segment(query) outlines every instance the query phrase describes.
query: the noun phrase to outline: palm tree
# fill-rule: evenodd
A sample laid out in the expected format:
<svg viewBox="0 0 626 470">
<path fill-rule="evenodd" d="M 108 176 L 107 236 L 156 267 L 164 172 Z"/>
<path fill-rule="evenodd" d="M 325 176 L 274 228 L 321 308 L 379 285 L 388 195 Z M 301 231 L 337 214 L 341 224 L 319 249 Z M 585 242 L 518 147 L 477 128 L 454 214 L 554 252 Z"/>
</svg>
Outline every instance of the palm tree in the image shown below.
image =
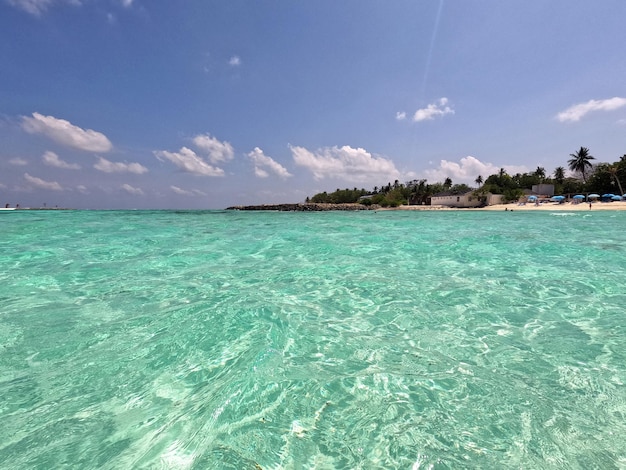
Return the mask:
<svg viewBox="0 0 626 470">
<path fill-rule="evenodd" d="M 452 186 L 452 181 L 450 177 L 447 177 L 444 182 L 444 186 L 448 189 Z"/>
<path fill-rule="evenodd" d="M 624 193 L 621 184 L 618 177 L 618 166 L 615 164 L 611 164 L 613 165 L 608 166 L 608 171 L 612 178 L 616 181 L 619 188 L 620 194 L 621 195 L 625 194 Z"/>
<path fill-rule="evenodd" d="M 558 184 L 562 184 L 565 178 L 565 168 L 560 166 L 555 169 L 554 174 L 554 178 Z"/>
<path fill-rule="evenodd" d="M 546 175 L 545 168 L 541 167 L 537 167 L 537 168 L 534 173 L 534 175 L 538 177 L 542 182 Z"/>
<path fill-rule="evenodd" d="M 580 172 L 582 175 L 583 183 L 586 183 L 586 175 L 585 173 L 586 169 L 592 168 L 591 160 L 593 160 L 596 158 L 589 154 L 589 148 L 582 147 L 575 153 L 569 154 L 572 158 L 568 161 L 569 169 L 573 171 Z"/>
<path fill-rule="evenodd" d="M 480 187 L 482 185 L 483 181 L 483 179 L 481 175 L 477 175 L 479 176 L 475 179 L 475 183 Z"/>
</svg>

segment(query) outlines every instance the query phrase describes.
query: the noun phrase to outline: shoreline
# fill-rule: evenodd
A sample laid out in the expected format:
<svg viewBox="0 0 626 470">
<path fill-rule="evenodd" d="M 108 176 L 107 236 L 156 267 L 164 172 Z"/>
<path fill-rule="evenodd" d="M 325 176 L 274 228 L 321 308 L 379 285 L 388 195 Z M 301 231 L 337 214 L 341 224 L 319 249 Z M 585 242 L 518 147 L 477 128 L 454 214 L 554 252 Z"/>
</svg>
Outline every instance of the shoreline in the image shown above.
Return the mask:
<svg viewBox="0 0 626 470">
<path fill-rule="evenodd" d="M 258 211 L 312 212 L 329 211 L 526 211 L 548 211 L 552 212 L 557 211 L 575 212 L 584 211 L 588 212 L 599 211 L 626 211 L 626 201 L 616 201 L 612 202 L 593 202 L 590 210 L 589 203 L 546 203 L 538 205 L 528 203 L 524 204 L 517 203 L 499 204 L 477 208 L 465 208 L 431 205 L 415 205 L 409 206 L 405 205 L 396 207 L 366 206 L 356 203 L 350 204 L 306 203 L 272 204 L 237 206 L 229 207 L 225 210 Z"/>
<path fill-rule="evenodd" d="M 593 202 L 590 210 L 589 203 L 545 203 L 537 206 L 533 204 L 521 204 L 517 203 L 499 204 L 478 208 L 459 208 L 443 207 L 438 210 L 469 211 L 519 211 L 530 212 L 534 211 L 565 212 L 621 211 L 626 211 L 626 201 L 616 201 L 612 202 Z M 401 206 L 400 210 L 420 210 L 420 206 Z"/>
</svg>

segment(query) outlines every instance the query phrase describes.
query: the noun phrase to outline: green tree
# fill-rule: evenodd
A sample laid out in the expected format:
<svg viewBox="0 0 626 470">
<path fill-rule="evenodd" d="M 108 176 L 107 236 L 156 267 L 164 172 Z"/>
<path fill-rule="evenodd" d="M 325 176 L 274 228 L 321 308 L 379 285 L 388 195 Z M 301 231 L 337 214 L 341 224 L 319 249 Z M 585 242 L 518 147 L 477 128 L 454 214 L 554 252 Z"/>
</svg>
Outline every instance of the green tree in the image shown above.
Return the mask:
<svg viewBox="0 0 626 470">
<path fill-rule="evenodd" d="M 615 163 L 615 164 L 610 165 L 607 169 L 609 173 L 614 180 L 617 184 L 619 188 L 620 193 L 620 196 L 624 194 L 623 189 L 620 182 L 618 172 L 619 174 L 619 164 Z"/>
<path fill-rule="evenodd" d="M 544 178 L 545 180 L 546 175 L 545 168 L 541 167 L 537 167 L 537 168 L 534 173 L 535 176 L 539 178 L 540 182 L 542 182 Z"/>
<path fill-rule="evenodd" d="M 558 184 L 562 185 L 565 179 L 565 168 L 561 166 L 560 166 L 555 169 L 553 174 L 555 180 Z"/>
<path fill-rule="evenodd" d="M 588 191 L 598 192 L 598 193 L 602 194 L 610 191 L 611 187 L 616 185 L 609 170 L 612 164 L 604 163 L 599 163 L 593 168 L 593 172 L 588 175 L 587 182 L 585 186 Z"/>
<path fill-rule="evenodd" d="M 582 177 L 584 183 L 586 183 L 586 171 L 592 168 L 591 160 L 593 160 L 596 158 L 589 154 L 589 149 L 581 146 L 581 147 L 577 152 L 570 154 L 571 159 L 568 161 L 569 169 L 573 171 L 581 173 Z"/>
<path fill-rule="evenodd" d="M 443 184 L 448 190 L 452 185 L 452 181 L 450 177 L 447 177 L 444 182 Z"/>
<path fill-rule="evenodd" d="M 477 175 L 479 176 L 475 179 L 475 183 L 480 187 L 482 185 L 483 181 L 483 179 L 481 175 Z"/>
<path fill-rule="evenodd" d="M 451 193 L 454 194 L 464 194 L 472 190 L 471 189 L 471 188 L 465 184 L 454 184 L 450 189 Z"/>
</svg>

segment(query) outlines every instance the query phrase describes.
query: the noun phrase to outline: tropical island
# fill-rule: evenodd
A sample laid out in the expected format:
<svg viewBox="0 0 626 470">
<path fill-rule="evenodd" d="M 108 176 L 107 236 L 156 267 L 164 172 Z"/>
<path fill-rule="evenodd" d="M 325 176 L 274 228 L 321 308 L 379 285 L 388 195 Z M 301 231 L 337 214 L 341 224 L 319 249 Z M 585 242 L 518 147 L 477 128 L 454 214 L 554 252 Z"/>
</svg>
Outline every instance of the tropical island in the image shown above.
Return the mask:
<svg viewBox="0 0 626 470">
<path fill-rule="evenodd" d="M 425 179 L 418 179 L 402 183 L 398 180 L 367 190 L 363 188 L 337 189 L 333 192 L 322 192 L 306 198 L 304 203 L 243 206 L 232 206 L 229 210 L 323 211 L 330 210 L 365 210 L 393 208 L 462 208 L 485 208 L 496 205 L 513 204 L 525 205 L 530 202 L 538 205 L 543 202 L 561 203 L 570 202 L 577 204 L 581 202 L 600 201 L 608 202 L 626 200 L 621 181 L 626 181 L 626 153 L 613 163 L 592 163 L 595 159 L 585 146 L 571 154 L 568 163 L 569 175 L 563 166 L 558 166 L 550 176 L 544 168 L 539 166 L 532 172 L 509 175 L 504 168 L 484 179 L 482 175 L 477 175 L 474 188 L 463 183 L 455 185 L 450 177 L 441 182 L 430 183 Z"/>
</svg>

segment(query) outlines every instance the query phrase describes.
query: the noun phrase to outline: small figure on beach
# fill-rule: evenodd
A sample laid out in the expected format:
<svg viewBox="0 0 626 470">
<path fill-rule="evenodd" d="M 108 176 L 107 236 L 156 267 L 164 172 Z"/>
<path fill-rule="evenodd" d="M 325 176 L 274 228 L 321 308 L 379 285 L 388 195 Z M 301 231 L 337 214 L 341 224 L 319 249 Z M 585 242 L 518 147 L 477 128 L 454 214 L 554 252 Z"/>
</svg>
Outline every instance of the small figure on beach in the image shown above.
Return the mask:
<svg viewBox="0 0 626 470">
<path fill-rule="evenodd" d="M 589 202 L 589 210 L 592 210 L 592 202 Z"/>
</svg>

